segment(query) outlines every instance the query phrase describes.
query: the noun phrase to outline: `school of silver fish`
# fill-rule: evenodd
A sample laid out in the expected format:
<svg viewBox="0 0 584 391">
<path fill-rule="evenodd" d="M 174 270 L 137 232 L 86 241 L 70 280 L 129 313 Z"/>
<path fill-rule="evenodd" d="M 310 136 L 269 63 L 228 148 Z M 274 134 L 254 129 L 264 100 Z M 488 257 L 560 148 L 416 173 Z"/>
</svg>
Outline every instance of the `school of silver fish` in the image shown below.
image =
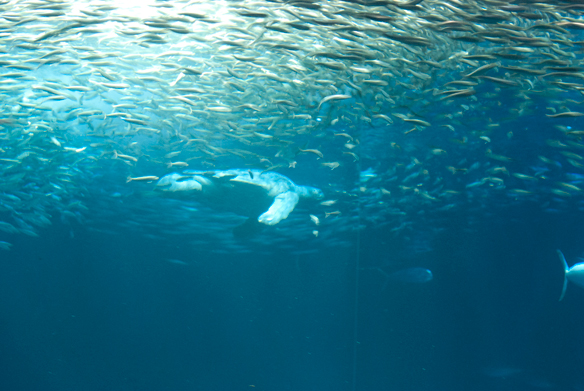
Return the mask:
<svg viewBox="0 0 584 391">
<path fill-rule="evenodd" d="M 368 0 L 346 1 L 285 0 L 259 1 L 105 1 L 14 0 L 0 2 L 0 197 L 0 249 L 10 250 L 10 237 L 19 234 L 37 236 L 55 221 L 102 233 L 136 232 L 158 241 L 177 234 L 199 247 L 212 242 L 215 252 L 280 251 L 315 251 L 327 247 L 349 247 L 351 234 L 367 227 L 388 229 L 395 235 L 408 235 L 419 229 L 440 229 L 454 213 L 465 214 L 468 226 L 493 213 L 529 203 L 549 212 L 584 211 L 584 122 L 584 73 L 583 4 L 565 1 Z M 327 198 L 311 210 L 297 208 L 286 220 L 244 243 L 234 239 L 228 228 L 243 221 L 241 217 L 209 210 L 195 202 L 163 199 L 152 194 L 157 178 L 187 168 L 197 170 L 243 168 L 279 171 L 297 183 L 321 188 Z"/>
</svg>

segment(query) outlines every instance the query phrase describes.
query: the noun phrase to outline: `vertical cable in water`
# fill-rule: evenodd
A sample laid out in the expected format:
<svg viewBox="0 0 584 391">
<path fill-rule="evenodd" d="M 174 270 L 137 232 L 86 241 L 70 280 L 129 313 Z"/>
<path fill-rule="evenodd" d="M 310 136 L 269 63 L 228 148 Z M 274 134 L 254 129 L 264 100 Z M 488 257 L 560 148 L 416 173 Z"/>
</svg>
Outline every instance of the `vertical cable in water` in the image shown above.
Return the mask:
<svg viewBox="0 0 584 391">
<path fill-rule="evenodd" d="M 357 237 L 356 242 L 355 276 L 355 286 L 354 309 L 354 322 L 353 345 L 353 362 L 352 385 L 352 391 L 356 391 L 357 365 L 357 350 L 359 342 L 358 341 L 358 320 L 359 298 L 359 286 L 360 256 L 360 237 L 361 215 L 360 198 L 358 201 Z"/>
</svg>

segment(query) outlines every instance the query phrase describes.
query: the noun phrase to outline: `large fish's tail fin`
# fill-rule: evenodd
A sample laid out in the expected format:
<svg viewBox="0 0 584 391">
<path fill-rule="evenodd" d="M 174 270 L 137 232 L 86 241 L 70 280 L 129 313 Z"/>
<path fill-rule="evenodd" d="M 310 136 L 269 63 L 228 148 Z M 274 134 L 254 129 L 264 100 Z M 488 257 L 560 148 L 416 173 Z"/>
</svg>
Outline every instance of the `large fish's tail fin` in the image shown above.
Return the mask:
<svg viewBox="0 0 584 391">
<path fill-rule="evenodd" d="M 569 269 L 568 265 L 563 254 L 560 250 L 557 250 L 558 255 L 560 259 L 563 263 L 564 269 L 564 280 L 563 287 L 559 301 L 563 299 L 566 292 L 568 281 L 567 277 L 567 273 Z"/>
</svg>

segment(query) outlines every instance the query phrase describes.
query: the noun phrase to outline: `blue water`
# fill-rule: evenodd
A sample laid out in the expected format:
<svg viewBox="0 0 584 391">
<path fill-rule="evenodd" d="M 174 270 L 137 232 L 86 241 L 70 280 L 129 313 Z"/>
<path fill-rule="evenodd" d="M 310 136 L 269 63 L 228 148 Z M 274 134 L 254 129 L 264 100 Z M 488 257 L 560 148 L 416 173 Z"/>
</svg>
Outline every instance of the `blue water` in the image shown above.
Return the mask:
<svg viewBox="0 0 584 391">
<path fill-rule="evenodd" d="M 582 118 L 548 116 L 552 113 L 581 112 L 581 87 L 556 90 L 556 78 L 513 73 L 508 67 L 521 65 L 533 71 L 541 68 L 541 61 L 557 56 L 573 67 L 582 61 L 580 43 L 569 46 L 558 43 L 580 40 L 578 24 L 569 31 L 531 29 L 538 21 L 511 19 L 524 34 L 554 43 L 556 51 L 540 46 L 524 61 L 496 57 L 489 75 L 518 83 L 510 88 L 476 77 L 476 95 L 442 101 L 451 81 L 464 80 L 487 60 L 459 62 L 465 52 L 472 55 L 511 50 L 497 42 L 443 44 L 450 34 L 412 28 L 404 33 L 430 37 L 443 54 L 430 47 L 374 46 L 378 30 L 362 42 L 395 72 L 385 74 L 386 87 L 365 84 L 367 73 L 346 70 L 315 74 L 319 64 L 345 45 L 332 38 L 346 29 L 322 25 L 331 14 L 327 11 L 309 29 L 280 34 L 306 34 L 299 50 L 276 48 L 277 29 L 261 32 L 251 18 L 241 25 L 253 32 L 244 40 L 251 48 L 261 34 L 267 37 L 249 56 L 272 55 L 258 65 L 236 62 L 228 56 L 249 54 L 237 44 L 224 49 L 223 38 L 240 42 L 237 29 L 224 36 L 219 20 L 184 19 L 176 26 L 195 30 L 193 37 L 159 29 L 156 19 L 137 24 L 167 43 L 135 38 L 131 20 L 111 21 L 103 34 L 98 16 L 77 26 L 57 16 L 33 14 L 34 23 L 11 25 L 14 14 L 1 19 L 15 29 L 2 33 L 0 142 L 0 229 L 0 391 L 236 391 L 479 391 L 584 390 L 584 289 L 571 283 L 562 302 L 563 266 L 555 252 L 560 248 L 571 266 L 584 256 Z M 187 196 L 173 199 L 155 188 L 155 181 L 126 181 L 128 177 L 161 176 L 184 169 L 167 164 L 188 161 L 191 170 L 242 168 L 274 170 L 302 186 L 317 186 L 333 204 L 298 205 L 288 218 L 247 238 L 235 238 L 232 231 L 247 218 L 212 209 Z M 161 2 L 152 15 L 180 14 L 184 3 Z M 127 113 L 134 123 L 110 116 L 119 103 L 137 103 Z M 105 66 L 92 63 L 91 46 L 109 54 Z M 191 49 L 195 60 L 179 55 L 157 56 L 160 51 Z M 65 47 L 60 63 L 46 63 L 55 47 Z M 344 67 L 372 67 L 372 62 L 343 59 Z M 433 74 L 431 83 L 407 73 L 408 68 Z M 19 61 L 40 55 L 17 77 Z M 432 279 L 411 275 L 408 270 L 431 270 Z M 205 89 L 181 102 L 186 87 Z M 561 8 L 562 18 L 574 17 L 579 10 Z M 417 52 L 444 66 L 432 69 Z M 286 68 L 307 60 L 305 72 Z M 21 16 L 36 6 L 19 3 Z M 55 30 L 55 36 L 44 37 L 45 23 Z M 448 6 L 432 11 L 453 17 Z M 188 66 L 195 70 L 179 80 L 180 72 Z M 140 79 L 136 75 L 165 78 L 161 81 Z M 348 94 L 349 98 L 326 100 L 335 94 Z M 263 67 L 279 77 L 262 77 Z M 488 16 L 484 28 L 498 28 Z M 233 113 L 208 110 L 216 105 Z M 408 11 L 390 13 L 408 19 Z M 128 88 L 106 86 L 128 82 Z M 71 84 L 89 91 L 65 89 Z M 293 77 L 307 80 L 296 86 Z M 18 0 L 0 7 L 16 7 Z"/>
<path fill-rule="evenodd" d="M 433 270 L 434 279 L 426 284 L 389 283 L 383 291 L 384 277 L 362 267 L 399 268 L 408 249 L 381 229 L 354 233 L 351 249 L 304 255 L 203 255 L 179 240 L 156 245 L 136 235 L 113 236 L 76 229 L 73 237 L 69 226 L 54 226 L 42 232 L 41 238 L 15 237 L 13 249 L 2 256 L 0 326 L 0 380 L 5 390 L 385 390 L 496 390 L 579 389 L 584 383 L 583 290 L 571 284 L 564 300 L 558 303 L 563 272 L 554 250 L 561 247 L 570 263 L 584 251 L 578 239 L 584 236 L 579 219 L 522 208 L 515 209 L 512 216 L 496 216 L 476 224 L 474 232 L 465 232 L 454 217 L 423 251 L 410 250 L 408 261 Z M 165 261 L 178 259 L 186 264 Z M 456 217 L 464 222 L 464 212 Z"/>
</svg>

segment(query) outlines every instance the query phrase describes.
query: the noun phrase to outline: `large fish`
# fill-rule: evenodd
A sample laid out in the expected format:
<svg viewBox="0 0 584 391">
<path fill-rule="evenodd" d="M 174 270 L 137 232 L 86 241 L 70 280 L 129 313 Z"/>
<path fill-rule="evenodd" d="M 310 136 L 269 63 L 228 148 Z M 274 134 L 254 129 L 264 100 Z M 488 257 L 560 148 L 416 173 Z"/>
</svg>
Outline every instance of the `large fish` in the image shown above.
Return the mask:
<svg viewBox="0 0 584 391">
<path fill-rule="evenodd" d="M 559 257 L 563 264 L 564 268 L 564 280 L 562 292 L 559 300 L 561 301 L 564 297 L 566 292 L 568 281 L 570 281 L 577 285 L 584 288 L 584 262 L 577 263 L 571 267 L 569 267 L 562 252 L 559 250 L 557 250 Z"/>
</svg>

